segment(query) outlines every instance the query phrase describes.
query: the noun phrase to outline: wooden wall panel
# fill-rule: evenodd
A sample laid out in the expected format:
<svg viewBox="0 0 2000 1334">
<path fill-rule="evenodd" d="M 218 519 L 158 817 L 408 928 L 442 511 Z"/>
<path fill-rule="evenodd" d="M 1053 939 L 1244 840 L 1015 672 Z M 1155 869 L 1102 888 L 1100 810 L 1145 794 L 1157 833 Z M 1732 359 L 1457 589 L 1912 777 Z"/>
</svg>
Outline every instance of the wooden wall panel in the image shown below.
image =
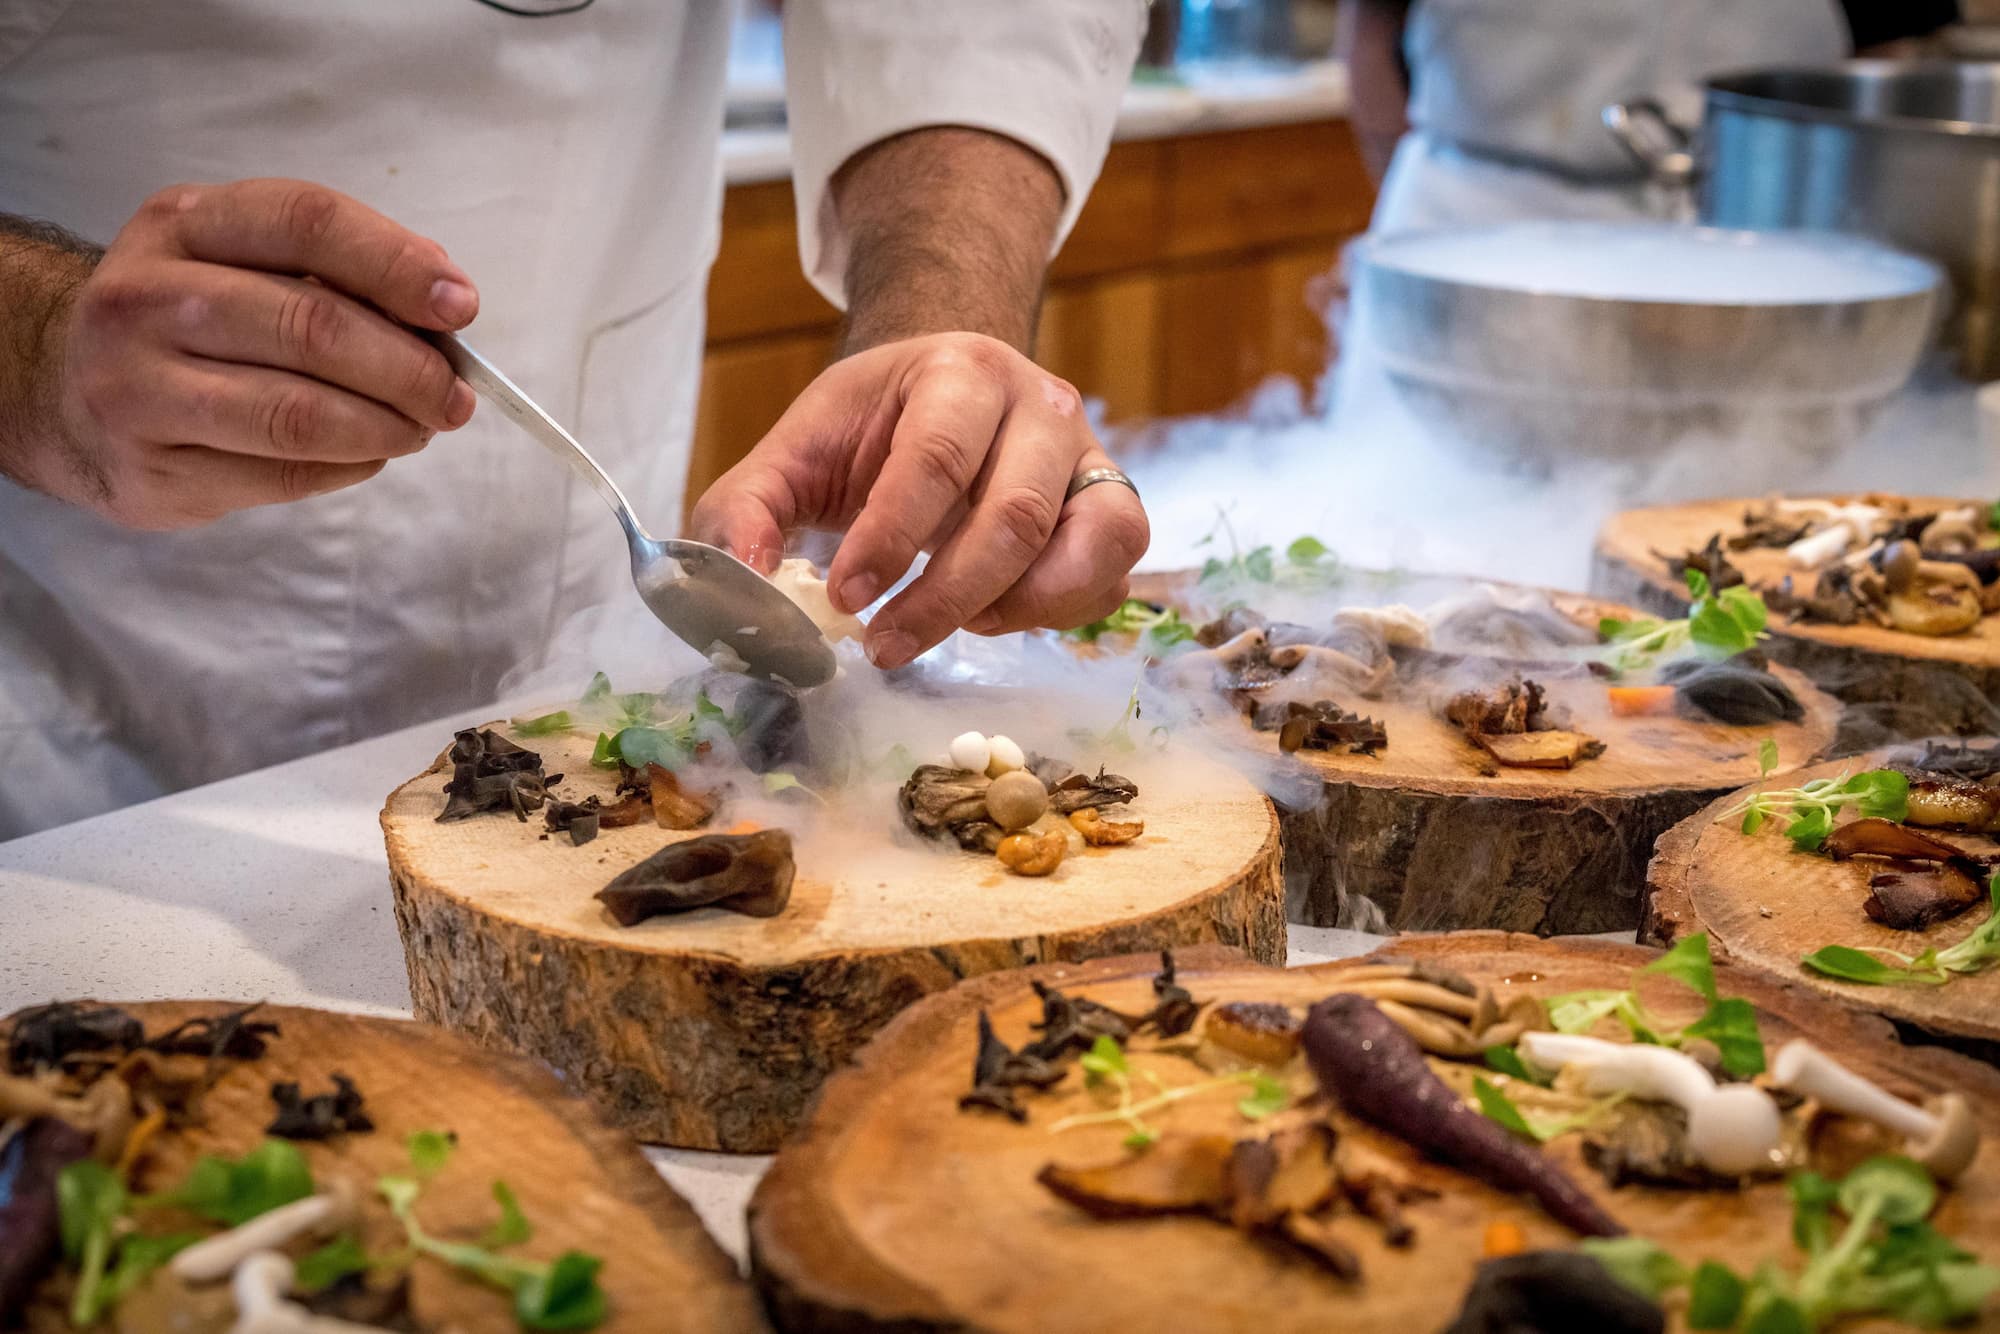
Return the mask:
<svg viewBox="0 0 2000 1334">
<path fill-rule="evenodd" d="M 684 510 L 689 511 L 707 486 L 755 446 L 795 398 L 831 360 L 835 336 L 831 329 L 708 348 L 705 356 Z"/>
<path fill-rule="evenodd" d="M 1160 328 L 1161 283 L 1157 274 L 1139 273 L 1053 287 L 1044 301 L 1035 356 L 1041 364 L 1079 387 L 1088 396 L 1104 399 L 1109 420 L 1121 420 L 1152 415 L 1161 399 L 1162 368 L 1158 338 Z"/>
</svg>

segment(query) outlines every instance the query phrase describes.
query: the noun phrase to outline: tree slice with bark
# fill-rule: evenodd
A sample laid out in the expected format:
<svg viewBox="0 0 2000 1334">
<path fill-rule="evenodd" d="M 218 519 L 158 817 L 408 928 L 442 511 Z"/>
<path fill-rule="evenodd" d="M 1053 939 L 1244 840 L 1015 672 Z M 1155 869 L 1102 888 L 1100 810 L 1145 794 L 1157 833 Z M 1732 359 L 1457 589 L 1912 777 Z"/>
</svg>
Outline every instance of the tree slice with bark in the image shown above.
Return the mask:
<svg viewBox="0 0 2000 1334">
<path fill-rule="evenodd" d="M 1886 628 L 1869 621 L 1850 626 L 1791 621 L 1774 614 L 1767 643 L 1773 657 L 1796 668 L 1850 706 L 1837 747 L 1842 753 L 1896 740 L 1940 734 L 1970 735 L 1995 731 L 2000 711 L 2000 617 L 1984 616 L 1968 633 L 1928 637 Z M 1745 515 L 1760 503 L 1752 499 L 1724 499 L 1631 510 L 1616 515 L 1601 528 L 1593 551 L 1592 591 L 1666 617 L 1686 616 L 1690 597 L 1684 581 L 1667 561 L 1704 547 L 1713 535 L 1743 532 Z M 1808 592 L 1818 572 L 1792 570 L 1781 548 L 1753 548 L 1726 553 L 1748 584 L 1761 590 L 1776 587 L 1788 573 Z M 1937 497 L 1908 497 L 1917 510 L 1958 508 L 1985 503 Z"/>
<path fill-rule="evenodd" d="M 425 1024 L 266 1005 L 253 1015 L 281 1029 L 257 1060 L 223 1062 L 220 1080 L 202 1099 L 200 1123 L 156 1135 L 134 1172 L 135 1191 L 171 1189 L 203 1153 L 239 1157 L 263 1140 L 273 1117 L 272 1082 L 296 1081 L 308 1095 L 328 1090 L 337 1071 L 359 1088 L 374 1130 L 299 1144 L 319 1185 L 345 1180 L 364 1201 L 359 1240 L 371 1254 L 394 1254 L 406 1245 L 403 1232 L 374 1193 L 377 1177 L 410 1172 L 406 1138 L 417 1130 L 445 1130 L 458 1137 L 449 1163 L 426 1184 L 417 1209 L 429 1232 L 450 1239 L 477 1237 L 495 1221 L 494 1180 L 507 1182 L 535 1232 L 514 1254 L 545 1260 L 572 1248 L 604 1259 L 598 1278 L 611 1310 L 600 1334 L 646 1331 L 728 1334 L 765 1328 L 755 1296 L 688 1204 L 667 1185 L 633 1144 L 535 1062 L 488 1050 Z M 508 1330 L 516 1328 L 508 1295 L 426 1258 L 410 1265 L 410 1314 L 423 1329 Z M 162 1272 L 120 1306 L 118 1329 L 226 1330 L 230 1323 L 227 1284 L 190 1291 Z M 162 1001 L 120 1006 L 156 1035 L 183 1020 L 235 1010 L 239 1001 Z M 67 1332 L 68 1279 L 46 1281 L 25 1322 L 31 1334 Z M 215 1323 L 188 1313 L 214 1309 Z"/>
<path fill-rule="evenodd" d="M 1405 1249 L 1389 1245 L 1383 1230 L 1344 1210 L 1328 1222 L 1361 1263 L 1353 1282 L 1205 1216 L 1096 1219 L 1037 1184 L 1045 1164 L 1085 1167 L 1119 1161 L 1125 1128 L 1114 1123 L 1050 1133 L 1058 1117 L 1101 1104 L 1074 1071 L 1050 1090 L 1024 1093 L 1025 1125 L 984 1110 L 962 1111 L 982 1010 L 1003 1042 L 1021 1045 L 1040 1011 L 1031 980 L 1125 1010 L 1146 1008 L 1156 960 L 1144 956 L 975 979 L 908 1010 L 829 1083 L 821 1102 L 760 1184 L 749 1209 L 753 1277 L 781 1329 L 846 1331 L 1187 1329 L 1340 1330 L 1363 1334 L 1405 1334 L 1442 1328 L 1460 1305 L 1492 1223 L 1519 1226 L 1528 1248 L 1573 1246 L 1577 1237 L 1523 1197 L 1493 1190 L 1338 1112 L 1329 1113 L 1343 1145 L 1369 1150 L 1438 1196 L 1402 1206 L 1415 1238 Z M 1986 1125 L 2000 1124 L 2000 1072 L 1937 1049 L 1906 1051 L 1882 1020 L 1829 1003 L 1797 987 L 1725 965 L 1716 970 L 1722 992 L 1750 1000 L 1771 1047 L 1802 1035 L 1855 1071 L 1908 1098 L 1960 1090 Z M 1735 1192 L 1606 1185 L 1567 1135 L 1545 1150 L 1616 1219 L 1690 1263 L 1712 1256 L 1746 1272 L 1768 1257 L 1798 1268 L 1785 1184 L 1766 1178 Z M 1445 965 L 1477 983 L 1531 988 L 1538 995 L 1588 988 L 1624 988 L 1653 952 L 1626 945 L 1470 931 L 1391 943 L 1382 956 Z M 1361 960 L 1290 970 L 1266 969 L 1225 950 L 1177 954 L 1179 981 L 1200 1001 L 1277 1001 L 1301 1008 L 1335 991 Z M 2000 1146 L 1988 1139 L 1974 1165 L 1946 1195 L 1933 1223 L 1994 1261 L 2000 1216 Z M 1155 1118 L 1161 1132 L 1246 1136 L 1320 1109 L 1294 1106 L 1265 1124 L 1245 1121 L 1229 1094 L 1185 1099 Z M 1646 1007 L 1678 1023 L 1699 1012 L 1690 992 L 1663 978 L 1646 978 Z"/>
<path fill-rule="evenodd" d="M 1743 795 L 1730 793 L 1664 835 L 1649 871 L 1641 939 L 1664 945 L 1690 932 L 1707 931 L 1714 953 L 1885 1017 L 1935 1039 L 1962 1045 L 1991 1059 L 2000 1055 L 2000 970 L 1958 976 L 1942 986 L 1852 984 L 1803 969 L 1801 957 L 1827 945 L 1885 948 L 1909 955 L 1958 943 L 1988 916 L 1985 897 L 1962 914 L 1917 932 L 1893 930 L 1868 919 L 1863 912 L 1870 873 L 1882 865 L 1862 859 L 1837 864 L 1824 856 L 1800 852 L 1772 826 L 1745 836 L 1737 819 L 1717 820 Z M 1792 787 L 1813 779 L 1859 772 L 1888 763 L 1893 752 L 1879 750 L 1745 788 Z M 1929 833 L 1977 854 L 1995 851 L 1993 839 L 1929 829 Z"/>
<path fill-rule="evenodd" d="M 1834 738 L 1840 706 L 1793 671 L 1778 671 L 1806 711 L 1803 721 L 1745 728 L 1681 716 L 1611 717 L 1602 680 L 1538 677 L 1532 667 L 1522 673 L 1545 684 L 1552 704 L 1571 711 L 1577 728 L 1606 743 L 1605 753 L 1564 770 L 1502 767 L 1439 714 L 1441 703 L 1392 687 L 1384 699 L 1336 698 L 1337 704 L 1385 723 L 1389 745 L 1371 757 L 1338 750 L 1297 752 L 1324 781 L 1324 800 L 1313 809 L 1281 812 L 1290 918 L 1303 924 L 1385 930 L 1507 929 L 1554 935 L 1634 929 L 1646 865 L 1658 836 L 1717 795 L 1757 776 L 1761 742 L 1775 740 L 1783 773 L 1822 755 Z M 1135 583 L 1134 596 L 1184 606 L 1193 575 L 1151 575 Z M 1551 594 L 1558 608 L 1591 627 L 1603 616 L 1633 617 L 1630 608 L 1564 594 Z M 1276 755 L 1276 734 L 1254 734 L 1244 727 L 1249 743 Z M 1325 621 L 1351 600 L 1336 589 L 1326 593 Z"/>
<path fill-rule="evenodd" d="M 620 928 L 593 895 L 616 875 L 671 842 L 695 836 L 646 825 L 609 829 L 582 847 L 504 813 L 438 825 L 443 774 L 436 768 L 399 788 L 382 812 L 397 913 L 418 1015 L 548 1062 L 622 1128 L 648 1142 L 746 1152 L 770 1151 L 803 1114 L 823 1080 L 900 1009 L 967 976 L 1034 963 L 1217 941 L 1281 962 L 1286 942 L 1276 816 L 1266 797 L 1232 770 L 1185 755 L 1172 790 L 1143 791 L 1130 810 L 1147 828 L 1136 844 L 1073 852 L 1051 877 L 1015 877 L 990 856 L 905 843 L 893 805 L 883 804 L 878 824 L 799 841 L 797 879 L 780 915 L 757 919 L 712 907 Z M 568 799 L 612 798 L 616 774 L 590 767 L 590 739 L 567 735 L 527 738 Z"/>
</svg>

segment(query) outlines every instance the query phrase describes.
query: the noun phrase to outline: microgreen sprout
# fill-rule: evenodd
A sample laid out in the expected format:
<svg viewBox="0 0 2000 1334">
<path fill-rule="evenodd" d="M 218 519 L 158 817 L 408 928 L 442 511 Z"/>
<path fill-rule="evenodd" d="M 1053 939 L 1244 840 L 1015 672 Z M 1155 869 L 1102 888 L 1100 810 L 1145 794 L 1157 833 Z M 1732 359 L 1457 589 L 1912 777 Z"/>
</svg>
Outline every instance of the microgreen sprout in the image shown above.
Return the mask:
<svg viewBox="0 0 2000 1334">
<path fill-rule="evenodd" d="M 1754 1010 L 1744 999 L 1719 995 L 1707 934 L 1699 933 L 1683 938 L 1658 959 L 1636 971 L 1640 974 L 1659 974 L 1676 979 L 1699 994 L 1708 1004 L 1703 1016 L 1678 1030 L 1663 1024 L 1643 1008 L 1636 990 L 1587 990 L 1557 995 L 1547 1000 L 1551 1026 L 1561 1033 L 1586 1033 L 1605 1017 L 1617 1018 L 1637 1042 L 1678 1048 L 1690 1039 L 1703 1039 L 1715 1044 L 1725 1071 L 1743 1079 L 1765 1070 L 1765 1052 Z"/>
<path fill-rule="evenodd" d="M 1600 638 L 1607 643 L 1603 660 L 1616 676 L 1643 668 L 1691 643 L 1709 657 L 1725 658 L 1751 648 L 1765 633 L 1769 613 L 1760 594 L 1744 585 L 1714 591 L 1702 571 L 1690 568 L 1684 573 L 1691 598 L 1688 617 L 1678 620 L 1601 618 L 1598 627 Z"/>
<path fill-rule="evenodd" d="M 1908 777 L 1894 770 L 1880 769 L 1813 780 L 1797 788 L 1763 790 L 1747 795 L 1715 818 L 1718 823 L 1741 816 L 1741 832 L 1755 835 L 1768 821 L 1776 820 L 1781 831 L 1801 850 L 1816 851 L 1825 843 L 1840 810 L 1852 808 L 1860 815 L 1900 821 L 1908 815 Z"/>
<path fill-rule="evenodd" d="M 1802 963 L 1809 970 L 1834 979 L 1870 985 L 1944 985 L 1954 976 L 1982 972 L 2000 960 L 2000 872 L 1995 872 L 1988 881 L 1989 915 L 1967 937 L 1944 949 L 1928 948 L 1913 956 L 1880 947 L 1825 946 L 1803 957 Z"/>
<path fill-rule="evenodd" d="M 1136 1150 L 1157 1141 L 1160 1133 L 1144 1119 L 1172 1104 L 1221 1089 L 1240 1089 L 1247 1084 L 1252 1088 L 1237 1104 L 1239 1112 L 1250 1120 L 1264 1119 L 1289 1103 L 1289 1092 L 1281 1082 L 1260 1071 L 1246 1070 L 1186 1085 L 1167 1086 L 1151 1070 L 1134 1070 L 1123 1047 L 1110 1035 L 1101 1035 L 1079 1059 L 1089 1087 L 1107 1090 L 1115 1096 L 1117 1104 L 1103 1111 L 1073 1114 L 1051 1123 L 1050 1133 L 1060 1133 L 1083 1126 L 1122 1123 L 1129 1129 L 1123 1144 Z M 1141 1080 L 1155 1091 L 1144 1097 L 1134 1096 Z"/>
</svg>

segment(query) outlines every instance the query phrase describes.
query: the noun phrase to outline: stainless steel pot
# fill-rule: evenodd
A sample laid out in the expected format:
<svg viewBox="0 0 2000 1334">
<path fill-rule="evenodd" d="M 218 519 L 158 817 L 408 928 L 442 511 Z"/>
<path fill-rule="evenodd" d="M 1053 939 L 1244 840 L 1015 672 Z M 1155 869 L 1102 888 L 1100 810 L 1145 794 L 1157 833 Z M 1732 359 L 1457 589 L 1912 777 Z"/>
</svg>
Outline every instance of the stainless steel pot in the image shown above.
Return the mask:
<svg viewBox="0 0 2000 1334">
<path fill-rule="evenodd" d="M 1701 221 L 1726 227 L 1828 229 L 1864 234 L 1935 259 L 1946 269 L 1953 286 L 1954 308 L 1946 332 L 1964 374 L 1980 380 L 2000 379 L 2000 63 L 1855 61 L 1833 66 L 1760 69 L 1707 80 L 1704 123 L 1693 140 L 1667 123 L 1655 103 L 1635 102 L 1606 109 L 1606 124 L 1664 184 L 1692 184 Z"/>
</svg>

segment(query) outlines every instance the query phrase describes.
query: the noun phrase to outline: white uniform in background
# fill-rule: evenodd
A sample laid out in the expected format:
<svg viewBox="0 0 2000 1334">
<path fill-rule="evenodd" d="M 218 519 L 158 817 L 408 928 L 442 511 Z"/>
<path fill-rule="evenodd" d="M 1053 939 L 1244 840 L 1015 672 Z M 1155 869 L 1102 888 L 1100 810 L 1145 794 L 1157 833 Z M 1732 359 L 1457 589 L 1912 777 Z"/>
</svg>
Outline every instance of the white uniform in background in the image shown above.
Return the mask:
<svg viewBox="0 0 2000 1334">
<path fill-rule="evenodd" d="M 1658 203 L 1639 179 L 1632 158 L 1600 122 L 1604 106 L 1642 96 L 1659 97 L 1678 122 L 1692 125 L 1701 112 L 1700 81 L 1725 70 L 1783 63 L 1808 64 L 1844 59 L 1851 47 L 1845 19 L 1835 0 L 1416 0 L 1403 41 L 1412 87 L 1408 115 L 1413 128 L 1399 143 L 1370 224 L 1374 232 L 1544 218 L 1604 220 L 1658 216 Z"/>
<path fill-rule="evenodd" d="M 512 0 L 505 8 L 482 0 L 0 0 L 0 211 L 45 218 L 106 243 L 150 192 L 172 183 L 286 175 L 324 183 L 441 242 L 482 292 L 470 340 L 580 434 L 658 533 L 678 526 L 701 353 L 705 276 L 717 246 L 724 74 L 733 7 L 721 0 L 588 0 Z M 0 480 L 0 839 L 488 701 L 508 669 L 531 663 L 574 609 L 633 594 L 622 539 L 596 496 L 496 413 L 483 409 L 471 424 L 361 486 L 298 504 L 245 511 L 186 533 L 136 534 Z M 1041 151 L 1068 187 L 1067 232 L 1101 163 L 1144 23 L 1140 0 L 790 0 L 784 5 L 795 180 L 807 273 L 837 301 L 846 247 L 826 194 L 829 174 L 867 143 L 930 123 L 991 128 Z"/>
</svg>

